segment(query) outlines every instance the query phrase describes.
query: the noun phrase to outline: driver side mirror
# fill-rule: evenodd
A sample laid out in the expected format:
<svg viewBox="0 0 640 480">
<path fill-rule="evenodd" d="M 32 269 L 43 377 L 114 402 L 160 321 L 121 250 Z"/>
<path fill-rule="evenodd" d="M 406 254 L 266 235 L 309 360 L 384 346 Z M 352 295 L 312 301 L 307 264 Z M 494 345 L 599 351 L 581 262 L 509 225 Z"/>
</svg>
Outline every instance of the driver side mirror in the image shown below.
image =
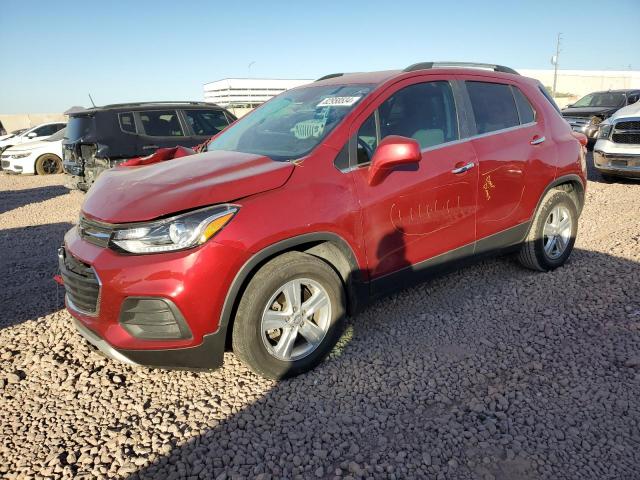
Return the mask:
<svg viewBox="0 0 640 480">
<path fill-rule="evenodd" d="M 38 136 L 39 135 L 35 132 L 31 132 L 27 134 L 28 139 L 29 138 L 33 138 Z"/>
<path fill-rule="evenodd" d="M 394 135 L 389 135 L 382 140 L 378 146 L 373 156 L 369 170 L 368 180 L 368 184 L 372 186 L 378 184 L 393 170 L 406 165 L 416 165 L 421 160 L 422 156 L 419 143 L 415 140 L 410 138 Z"/>
</svg>

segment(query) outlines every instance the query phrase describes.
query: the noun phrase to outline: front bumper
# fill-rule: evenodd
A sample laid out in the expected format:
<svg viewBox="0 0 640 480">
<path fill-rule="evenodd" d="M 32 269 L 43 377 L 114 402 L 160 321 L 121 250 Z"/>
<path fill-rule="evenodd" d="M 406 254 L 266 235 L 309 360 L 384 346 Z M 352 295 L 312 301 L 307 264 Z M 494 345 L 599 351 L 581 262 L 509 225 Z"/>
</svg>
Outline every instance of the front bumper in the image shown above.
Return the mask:
<svg viewBox="0 0 640 480">
<path fill-rule="evenodd" d="M 147 350 L 130 350 L 118 349 L 114 347 L 74 317 L 73 322 L 76 329 L 85 339 L 107 357 L 130 365 L 134 365 L 170 369 L 209 370 L 219 368 L 223 363 L 226 335 L 223 331 L 205 335 L 201 344 L 194 347 L 171 349 Z"/>
<path fill-rule="evenodd" d="M 637 154 L 607 153 L 601 150 L 594 150 L 593 158 L 595 168 L 601 172 L 610 175 L 620 176 L 630 178 L 640 178 L 640 150 Z"/>
<path fill-rule="evenodd" d="M 200 247 L 186 251 L 146 255 L 126 255 L 89 243 L 81 238 L 75 227 L 65 234 L 65 253 L 91 277 L 90 271 L 95 273 L 95 283 L 91 284 L 92 278 L 84 279 L 72 275 L 66 286 L 65 302 L 68 310 L 75 319 L 76 327 L 87 340 L 108 356 L 127 363 L 166 368 L 213 369 L 222 365 L 227 328 L 219 321 L 226 296 L 235 274 L 247 259 L 246 252 L 211 240 Z M 159 299 L 175 307 L 177 316 L 182 318 L 187 327 L 178 335 L 147 337 L 138 333 L 140 329 L 127 323 L 131 313 L 131 299 Z M 164 317 L 146 310 L 145 321 L 163 326 Z M 69 273 L 61 260 L 61 276 L 69 278 Z M 79 300 L 83 300 L 82 305 L 76 305 L 73 300 Z M 90 308 L 92 300 L 94 308 Z"/>
<path fill-rule="evenodd" d="M 29 165 L 34 161 L 29 157 L 31 156 L 18 159 L 6 158 L 6 155 L 2 155 L 0 158 L 0 163 L 2 170 L 11 173 L 19 174 L 24 173 L 29 173 L 33 174 L 33 168 L 29 169 Z"/>
</svg>

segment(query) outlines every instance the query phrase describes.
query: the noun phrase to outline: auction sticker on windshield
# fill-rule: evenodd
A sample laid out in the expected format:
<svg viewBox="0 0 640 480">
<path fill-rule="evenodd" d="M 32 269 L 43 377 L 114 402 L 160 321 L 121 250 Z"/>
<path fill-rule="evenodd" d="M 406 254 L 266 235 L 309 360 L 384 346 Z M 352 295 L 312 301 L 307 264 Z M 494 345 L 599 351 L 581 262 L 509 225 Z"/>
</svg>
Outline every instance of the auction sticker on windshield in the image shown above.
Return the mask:
<svg viewBox="0 0 640 480">
<path fill-rule="evenodd" d="M 328 97 L 322 100 L 316 107 L 349 107 L 354 105 L 358 101 L 363 97 L 360 96 L 342 96 L 338 97 Z"/>
</svg>

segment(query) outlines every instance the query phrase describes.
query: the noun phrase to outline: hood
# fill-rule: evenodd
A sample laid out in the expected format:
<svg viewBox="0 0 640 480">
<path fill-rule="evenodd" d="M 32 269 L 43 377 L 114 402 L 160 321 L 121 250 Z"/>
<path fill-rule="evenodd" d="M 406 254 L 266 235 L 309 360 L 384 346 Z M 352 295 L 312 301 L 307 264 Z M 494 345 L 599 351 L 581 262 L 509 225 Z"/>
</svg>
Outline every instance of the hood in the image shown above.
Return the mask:
<svg viewBox="0 0 640 480">
<path fill-rule="evenodd" d="M 24 151 L 28 151 L 43 147 L 50 146 L 56 142 L 49 142 L 41 140 L 35 140 L 33 141 L 20 143 L 6 150 L 8 151 L 15 152 Z M 61 143 L 61 139 L 59 142 Z"/>
<path fill-rule="evenodd" d="M 611 118 L 612 121 L 619 118 L 632 117 L 640 117 L 640 101 L 633 104 L 627 106 L 617 111 Z"/>
<path fill-rule="evenodd" d="M 563 116 L 588 117 L 595 115 L 609 115 L 615 112 L 619 107 L 578 107 L 574 108 L 570 107 L 562 110 L 561 112 Z"/>
<path fill-rule="evenodd" d="M 216 151 L 202 153 L 164 162 L 138 167 L 117 167 L 104 172 L 89 190 L 82 207 L 84 214 L 97 220 L 110 223 L 121 223 L 145 221 L 196 208 L 234 200 L 280 187 L 286 183 L 295 167 L 291 162 L 276 162 L 264 156 L 235 152 Z"/>
</svg>

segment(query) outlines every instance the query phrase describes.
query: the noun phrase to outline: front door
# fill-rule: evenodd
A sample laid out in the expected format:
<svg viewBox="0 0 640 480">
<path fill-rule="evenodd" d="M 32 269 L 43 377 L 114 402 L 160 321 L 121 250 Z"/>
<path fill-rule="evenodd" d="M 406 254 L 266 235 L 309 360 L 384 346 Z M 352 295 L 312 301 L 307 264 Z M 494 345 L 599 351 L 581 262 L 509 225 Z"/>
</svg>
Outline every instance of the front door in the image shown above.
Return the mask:
<svg viewBox="0 0 640 480">
<path fill-rule="evenodd" d="M 394 287 L 400 279 L 437 261 L 472 254 L 475 236 L 476 196 L 478 177 L 475 153 L 469 141 L 460 141 L 457 110 L 452 87 L 448 80 L 431 77 L 432 81 L 426 82 L 413 79 L 396 85 L 354 122 L 352 142 L 357 160 L 351 173 L 355 183 L 363 215 L 363 228 L 370 280 L 386 280 L 374 283 L 373 292 Z M 400 135 L 418 140 L 422 151 L 422 160 L 413 168 L 395 169 L 376 185 L 368 185 L 369 163 L 380 140 L 389 135 Z"/>
</svg>

